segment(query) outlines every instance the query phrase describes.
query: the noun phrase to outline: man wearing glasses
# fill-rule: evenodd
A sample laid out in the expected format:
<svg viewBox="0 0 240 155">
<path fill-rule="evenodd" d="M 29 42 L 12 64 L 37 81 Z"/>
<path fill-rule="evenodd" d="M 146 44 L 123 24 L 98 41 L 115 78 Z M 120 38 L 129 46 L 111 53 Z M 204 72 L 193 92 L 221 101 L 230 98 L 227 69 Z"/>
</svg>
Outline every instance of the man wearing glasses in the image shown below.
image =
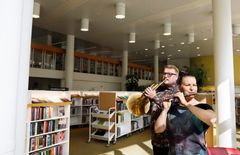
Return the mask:
<svg viewBox="0 0 240 155">
<path fill-rule="evenodd" d="M 153 150 L 153 154 L 156 155 L 168 155 L 169 149 L 169 142 L 167 133 L 166 129 L 164 133 L 155 133 L 154 126 L 155 122 L 163 109 L 163 105 L 162 104 L 164 100 L 168 99 L 178 92 L 177 79 L 178 79 L 179 71 L 177 67 L 173 65 L 166 65 L 164 68 L 162 75 L 162 79 L 164 82 L 164 86 L 157 92 L 150 87 L 146 88 L 145 92 L 145 96 L 147 96 L 150 100 L 151 98 L 152 103 L 150 111 L 151 113 L 151 135 Z M 156 104 L 156 103 L 160 103 L 161 104 Z"/>
</svg>

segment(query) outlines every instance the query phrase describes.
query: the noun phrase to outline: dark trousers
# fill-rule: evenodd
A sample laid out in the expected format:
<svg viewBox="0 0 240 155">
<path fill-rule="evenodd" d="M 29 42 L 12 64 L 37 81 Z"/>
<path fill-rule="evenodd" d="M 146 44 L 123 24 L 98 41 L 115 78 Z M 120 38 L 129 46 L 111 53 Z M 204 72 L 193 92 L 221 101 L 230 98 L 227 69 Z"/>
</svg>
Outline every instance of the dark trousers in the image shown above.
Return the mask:
<svg viewBox="0 0 240 155">
<path fill-rule="evenodd" d="M 153 155 L 168 155 L 169 151 L 169 147 L 165 146 L 167 147 L 159 147 L 153 146 Z"/>
</svg>

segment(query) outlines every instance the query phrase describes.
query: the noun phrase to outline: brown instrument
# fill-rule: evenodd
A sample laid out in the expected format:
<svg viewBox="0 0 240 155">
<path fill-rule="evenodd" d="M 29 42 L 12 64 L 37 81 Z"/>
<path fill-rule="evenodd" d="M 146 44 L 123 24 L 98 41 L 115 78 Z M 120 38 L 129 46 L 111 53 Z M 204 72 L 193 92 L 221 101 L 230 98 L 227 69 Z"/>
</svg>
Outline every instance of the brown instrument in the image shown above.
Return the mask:
<svg viewBox="0 0 240 155">
<path fill-rule="evenodd" d="M 127 104 L 127 108 L 130 113 L 136 116 L 139 116 L 145 114 L 149 111 L 150 107 L 150 103 L 149 98 L 144 95 L 144 93 L 138 92 L 136 93 L 134 93 L 129 96 L 126 103 Z M 165 80 L 157 84 L 152 84 L 150 87 L 154 90 L 155 90 L 161 85 L 165 82 Z"/>
</svg>

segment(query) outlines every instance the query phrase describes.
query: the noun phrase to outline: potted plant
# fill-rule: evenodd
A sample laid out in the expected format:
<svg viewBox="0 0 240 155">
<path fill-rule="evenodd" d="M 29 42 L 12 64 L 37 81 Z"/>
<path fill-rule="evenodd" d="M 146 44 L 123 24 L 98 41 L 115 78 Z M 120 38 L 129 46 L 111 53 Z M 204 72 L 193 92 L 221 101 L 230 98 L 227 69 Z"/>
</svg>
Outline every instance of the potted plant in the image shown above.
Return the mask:
<svg viewBox="0 0 240 155">
<path fill-rule="evenodd" d="M 195 76 L 196 78 L 198 87 L 202 87 L 204 83 L 204 81 L 206 78 L 206 73 L 203 69 L 203 66 L 198 66 L 186 67 L 185 65 L 184 70 L 190 74 Z"/>
<path fill-rule="evenodd" d="M 134 91 L 138 90 L 138 83 L 139 79 L 137 75 L 135 74 L 128 74 L 126 77 L 126 90 L 129 91 Z"/>
</svg>

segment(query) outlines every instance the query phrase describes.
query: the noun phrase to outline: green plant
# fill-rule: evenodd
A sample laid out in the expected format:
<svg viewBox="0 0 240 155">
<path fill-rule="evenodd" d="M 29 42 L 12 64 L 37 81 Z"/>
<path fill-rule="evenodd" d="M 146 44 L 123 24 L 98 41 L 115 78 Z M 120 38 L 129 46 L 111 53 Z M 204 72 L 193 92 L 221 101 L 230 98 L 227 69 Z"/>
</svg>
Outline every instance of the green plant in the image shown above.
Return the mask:
<svg viewBox="0 0 240 155">
<path fill-rule="evenodd" d="M 184 67 L 186 72 L 188 72 L 190 74 L 195 76 L 196 78 L 198 87 L 199 87 L 203 86 L 204 82 L 204 81 L 206 78 L 206 72 L 204 70 L 202 65 L 200 66 Z"/>
<path fill-rule="evenodd" d="M 126 90 L 129 91 L 134 91 L 138 90 L 138 83 L 139 79 L 137 75 L 135 74 L 128 74 L 126 77 Z"/>
</svg>

